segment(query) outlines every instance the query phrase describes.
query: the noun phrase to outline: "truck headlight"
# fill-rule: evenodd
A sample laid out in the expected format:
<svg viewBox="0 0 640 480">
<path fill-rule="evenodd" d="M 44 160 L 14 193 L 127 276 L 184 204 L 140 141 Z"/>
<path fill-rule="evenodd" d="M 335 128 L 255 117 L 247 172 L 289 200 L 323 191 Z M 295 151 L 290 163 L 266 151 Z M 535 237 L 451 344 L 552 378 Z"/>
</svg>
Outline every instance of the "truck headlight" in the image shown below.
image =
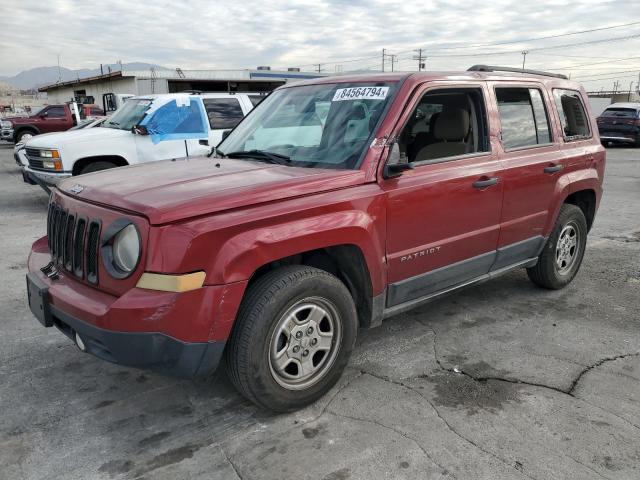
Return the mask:
<svg viewBox="0 0 640 480">
<path fill-rule="evenodd" d="M 101 248 L 103 264 L 108 273 L 113 277 L 119 279 L 123 279 L 129 277 L 135 270 L 140 260 L 141 254 L 141 237 L 134 223 L 129 218 L 121 218 L 116 220 L 104 231 L 101 242 L 102 246 Z"/>
<path fill-rule="evenodd" d="M 50 158 L 59 159 L 60 155 L 58 150 L 40 150 L 40 157 L 45 158 Z"/>
<path fill-rule="evenodd" d="M 13 125 L 11 121 L 3 120 L 4 121 L 0 121 L 0 128 L 7 129 L 12 129 L 13 127 Z"/>
<path fill-rule="evenodd" d="M 60 160 L 43 160 L 43 168 L 48 169 L 59 171 L 63 170 L 62 169 L 62 164 Z"/>
<path fill-rule="evenodd" d="M 114 265 L 120 270 L 126 273 L 130 273 L 136 268 L 140 254 L 140 239 L 136 227 L 132 224 L 131 223 L 115 235 L 113 243 L 113 259 Z"/>
</svg>

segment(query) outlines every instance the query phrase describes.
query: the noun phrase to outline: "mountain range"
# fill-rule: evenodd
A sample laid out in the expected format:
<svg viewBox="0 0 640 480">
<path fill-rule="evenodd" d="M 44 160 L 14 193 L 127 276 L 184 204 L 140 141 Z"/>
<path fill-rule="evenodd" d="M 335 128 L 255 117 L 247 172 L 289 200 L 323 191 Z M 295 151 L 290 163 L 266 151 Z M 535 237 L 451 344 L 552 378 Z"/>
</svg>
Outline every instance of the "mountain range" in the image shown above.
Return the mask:
<svg viewBox="0 0 640 480">
<path fill-rule="evenodd" d="M 53 66 L 49 67 L 38 67 L 23 71 L 13 76 L 0 76 L 0 81 L 4 82 L 17 89 L 24 90 L 41 87 L 41 86 L 55 83 L 59 81 L 63 82 L 96 75 L 100 75 L 100 68 L 92 69 L 70 69 L 62 67 Z M 122 70 L 146 70 L 151 68 L 160 69 L 166 69 L 166 67 L 142 62 L 122 63 Z M 103 64 L 103 72 L 108 73 L 108 66 L 113 71 L 120 70 L 120 64 Z"/>
</svg>

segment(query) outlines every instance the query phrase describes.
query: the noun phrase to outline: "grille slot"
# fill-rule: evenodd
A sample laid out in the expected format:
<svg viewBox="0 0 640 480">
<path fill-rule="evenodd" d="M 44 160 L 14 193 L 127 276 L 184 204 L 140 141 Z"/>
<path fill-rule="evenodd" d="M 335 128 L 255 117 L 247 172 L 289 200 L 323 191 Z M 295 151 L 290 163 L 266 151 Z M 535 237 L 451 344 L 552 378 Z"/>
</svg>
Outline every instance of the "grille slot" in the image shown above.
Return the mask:
<svg viewBox="0 0 640 480">
<path fill-rule="evenodd" d="M 87 236 L 86 261 L 86 272 L 88 282 L 96 284 L 98 281 L 98 262 L 99 242 L 100 224 L 94 220 L 89 225 Z"/>
<path fill-rule="evenodd" d="M 86 220 L 83 218 L 78 218 L 75 231 L 74 237 L 73 260 L 73 271 L 75 275 L 81 278 L 83 277 L 84 269 L 83 259 L 84 247 L 84 241 L 86 226 Z"/>
<path fill-rule="evenodd" d="M 75 220 L 75 216 L 70 214 L 69 214 L 67 218 L 65 233 L 63 256 L 63 260 L 64 268 L 70 271 L 72 270 L 73 247 L 73 243 Z"/>
<path fill-rule="evenodd" d="M 66 210 L 61 210 L 57 223 L 57 233 L 55 238 L 56 244 L 56 259 L 58 263 L 63 262 L 63 257 L 65 246 L 65 236 L 67 224 L 67 218 L 68 214 Z"/>
</svg>

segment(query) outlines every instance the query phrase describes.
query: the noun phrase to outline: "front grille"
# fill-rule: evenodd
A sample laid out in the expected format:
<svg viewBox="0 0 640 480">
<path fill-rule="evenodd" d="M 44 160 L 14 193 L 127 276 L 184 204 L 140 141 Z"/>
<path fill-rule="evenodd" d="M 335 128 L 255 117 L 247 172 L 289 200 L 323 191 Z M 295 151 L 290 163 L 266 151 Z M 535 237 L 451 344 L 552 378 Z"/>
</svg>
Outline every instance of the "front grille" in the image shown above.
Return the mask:
<svg viewBox="0 0 640 480">
<path fill-rule="evenodd" d="M 47 225 L 48 245 L 52 260 L 60 267 L 94 284 L 98 284 L 98 260 L 99 252 L 100 224 L 99 220 L 88 220 L 64 209 L 54 203 L 50 203 L 47 218 Z"/>
<path fill-rule="evenodd" d="M 26 148 L 25 151 L 30 167 L 34 169 L 44 169 L 43 159 L 40 156 L 40 150 L 33 148 Z"/>
</svg>

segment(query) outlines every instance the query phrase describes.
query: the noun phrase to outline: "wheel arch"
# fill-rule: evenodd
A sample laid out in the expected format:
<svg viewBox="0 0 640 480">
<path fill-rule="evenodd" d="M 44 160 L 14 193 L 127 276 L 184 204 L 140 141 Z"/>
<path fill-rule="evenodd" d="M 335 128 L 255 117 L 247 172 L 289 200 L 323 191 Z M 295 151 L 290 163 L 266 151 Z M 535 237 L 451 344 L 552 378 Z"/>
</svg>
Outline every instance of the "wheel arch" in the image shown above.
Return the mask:
<svg viewBox="0 0 640 480">
<path fill-rule="evenodd" d="M 39 129 L 35 126 L 31 125 L 23 125 L 14 127 L 15 132 L 14 133 L 14 141 L 17 141 L 18 137 L 21 133 L 26 131 L 31 132 L 37 135 L 41 133 Z"/>
<path fill-rule="evenodd" d="M 83 168 L 91 163 L 98 161 L 106 161 L 111 162 L 118 166 L 125 166 L 130 165 L 124 157 L 117 155 L 101 155 L 97 156 L 84 157 L 79 159 L 74 162 L 72 170 L 72 175 L 74 176 L 79 175 Z"/>
</svg>

